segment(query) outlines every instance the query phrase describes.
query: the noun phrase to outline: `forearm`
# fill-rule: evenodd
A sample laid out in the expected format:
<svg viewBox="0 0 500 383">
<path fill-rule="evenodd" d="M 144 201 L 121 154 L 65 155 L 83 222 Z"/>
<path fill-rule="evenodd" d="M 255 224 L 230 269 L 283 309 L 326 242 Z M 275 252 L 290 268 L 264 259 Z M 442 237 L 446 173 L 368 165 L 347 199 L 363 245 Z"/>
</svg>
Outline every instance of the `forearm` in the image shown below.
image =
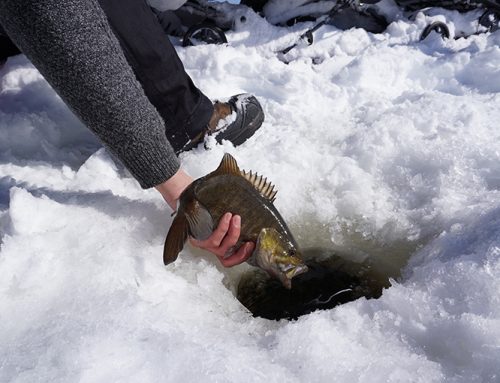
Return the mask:
<svg viewBox="0 0 500 383">
<path fill-rule="evenodd" d="M 27 56 L 61 97 L 76 114 L 124 164 L 145 189 L 164 182 L 178 171 L 179 163 L 166 137 L 163 121 L 142 90 L 126 60 L 120 47 L 107 22 L 105 15 L 95 0 L 38 0 L 1 0 L 0 22 L 14 42 Z"/>
<path fill-rule="evenodd" d="M 173 176 L 166 181 L 160 184 L 155 187 L 172 209 L 175 211 L 177 207 L 177 201 L 184 190 L 188 186 L 193 182 L 193 179 L 186 173 L 180 168 Z"/>
</svg>

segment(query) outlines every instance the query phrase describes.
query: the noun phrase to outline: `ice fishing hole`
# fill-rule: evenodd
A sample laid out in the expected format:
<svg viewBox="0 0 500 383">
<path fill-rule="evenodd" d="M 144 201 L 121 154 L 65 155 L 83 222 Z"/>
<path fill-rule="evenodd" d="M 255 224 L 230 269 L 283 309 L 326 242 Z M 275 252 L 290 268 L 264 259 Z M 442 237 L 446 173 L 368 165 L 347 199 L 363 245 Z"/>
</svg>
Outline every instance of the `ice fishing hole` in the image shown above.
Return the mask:
<svg viewBox="0 0 500 383">
<path fill-rule="evenodd" d="M 292 230 L 302 249 L 302 257 L 308 266 L 309 272 L 293 277 L 291 290 L 285 289 L 278 280 L 272 278 L 262 270 L 253 268 L 232 277 L 232 289 L 237 299 L 255 316 L 274 320 L 285 319 L 294 319 L 317 310 L 330 309 L 334 307 L 360 298 L 375 299 L 379 298 L 385 289 L 390 287 L 390 279 L 400 279 L 402 270 L 407 264 L 410 257 L 427 240 L 411 241 L 403 239 L 389 241 L 383 236 L 378 238 L 362 236 L 358 231 L 347 228 L 340 233 L 342 245 L 332 243 L 329 227 L 309 219 L 306 224 L 292 224 Z"/>
<path fill-rule="evenodd" d="M 296 276 L 292 281 L 292 288 L 288 290 L 282 286 L 281 282 L 271 277 L 265 272 L 259 269 L 252 269 L 242 274 L 237 284 L 236 298 L 255 316 L 274 320 L 285 319 L 294 319 L 317 310 L 326 309 L 364 297 L 368 299 L 379 298 L 382 294 L 383 289 L 390 287 L 389 276 L 377 270 L 370 258 L 361 262 L 351 261 L 337 255 L 330 250 L 311 248 L 303 251 L 305 261 L 309 268 L 309 272 Z"/>
</svg>

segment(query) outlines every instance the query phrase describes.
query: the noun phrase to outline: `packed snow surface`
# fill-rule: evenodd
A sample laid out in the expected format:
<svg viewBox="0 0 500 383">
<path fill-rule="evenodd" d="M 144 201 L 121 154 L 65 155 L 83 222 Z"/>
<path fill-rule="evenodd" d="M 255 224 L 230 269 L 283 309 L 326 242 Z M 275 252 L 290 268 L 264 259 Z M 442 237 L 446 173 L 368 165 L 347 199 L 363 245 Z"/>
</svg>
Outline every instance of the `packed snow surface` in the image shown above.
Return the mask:
<svg viewBox="0 0 500 383">
<path fill-rule="evenodd" d="M 70 112 L 24 56 L 13 57 L 0 72 L 0 382 L 500 382 L 500 64 L 500 32 L 444 41 L 434 35 L 419 43 L 419 35 L 429 20 L 443 19 L 452 27 L 472 28 L 474 16 L 442 11 L 434 16 L 418 15 L 413 22 L 400 18 L 379 36 L 357 29 L 342 32 L 328 25 L 317 32 L 313 46 L 301 46 L 282 57 L 276 52 L 292 43 L 311 23 L 280 29 L 251 13 L 228 34 L 228 46 L 178 47 L 178 52 L 194 82 L 213 100 L 244 92 L 256 94 L 265 109 L 266 120 L 255 136 L 238 148 L 208 140 L 209 151 L 201 147 L 180 156 L 185 169 L 196 178 L 215 169 L 225 151 L 233 154 L 241 167 L 267 176 L 279 190 L 275 203 L 303 247 L 320 246 L 357 258 L 372 257 L 380 268 L 395 279 L 379 300 L 358 300 L 327 311 L 318 311 L 294 321 L 271 321 L 254 317 L 233 297 L 239 275 L 247 266 L 224 270 L 211 255 L 186 248 L 175 263 L 165 268 L 162 262 L 163 241 L 172 219 L 168 208 L 156 191 L 142 189 Z M 387 0 L 386 11 L 398 16 Z"/>
</svg>

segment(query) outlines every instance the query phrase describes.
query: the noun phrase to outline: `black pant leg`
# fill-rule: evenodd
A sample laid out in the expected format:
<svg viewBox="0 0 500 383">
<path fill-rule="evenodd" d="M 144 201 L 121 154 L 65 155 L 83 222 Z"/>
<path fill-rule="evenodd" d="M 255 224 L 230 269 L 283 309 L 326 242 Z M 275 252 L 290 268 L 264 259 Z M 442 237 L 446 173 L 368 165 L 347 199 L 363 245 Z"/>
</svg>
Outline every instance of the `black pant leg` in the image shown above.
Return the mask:
<svg viewBox="0 0 500 383">
<path fill-rule="evenodd" d="M 21 53 L 20 51 L 10 39 L 7 35 L 2 26 L 0 24 L 0 67 L 7 59 L 7 58 Z"/>
<path fill-rule="evenodd" d="M 157 109 L 165 122 L 167 137 L 176 151 L 180 150 L 188 141 L 202 131 L 208 123 L 213 111 L 212 103 L 194 84 L 186 72 L 176 52 L 151 9 L 144 0 L 99 0 L 120 43 L 127 59 L 150 101 Z"/>
</svg>

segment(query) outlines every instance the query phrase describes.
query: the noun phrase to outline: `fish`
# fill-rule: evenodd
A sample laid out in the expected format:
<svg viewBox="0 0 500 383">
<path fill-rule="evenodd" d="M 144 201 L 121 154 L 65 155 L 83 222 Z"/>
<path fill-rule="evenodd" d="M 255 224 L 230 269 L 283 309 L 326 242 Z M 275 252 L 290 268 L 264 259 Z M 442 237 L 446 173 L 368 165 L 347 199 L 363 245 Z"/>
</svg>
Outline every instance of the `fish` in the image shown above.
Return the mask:
<svg viewBox="0 0 500 383">
<path fill-rule="evenodd" d="M 290 289 L 292 278 L 307 272 L 308 268 L 300 257 L 300 249 L 284 220 L 273 204 L 277 192 L 272 184 L 265 178 L 255 173 L 240 170 L 236 161 L 230 154 L 226 153 L 217 169 L 205 176 L 195 180 L 181 193 L 174 219 L 166 237 L 163 256 L 164 264 L 167 265 L 175 261 L 189 236 L 199 240 L 205 240 L 212 234 L 222 216 L 227 212 L 241 216 L 240 236 L 238 242 L 233 248 L 238 249 L 244 242 L 251 241 L 255 243 L 255 247 L 247 263 L 265 271 L 272 277 L 279 280 L 285 288 Z"/>
<path fill-rule="evenodd" d="M 286 289 L 274 279 L 270 278 L 269 275 L 258 269 L 248 271 L 242 274 L 237 282 L 236 297 L 254 316 L 274 320 L 286 319 L 291 320 L 318 310 L 327 310 L 342 304 L 362 298 L 371 299 L 378 299 L 382 294 L 383 290 L 391 286 L 390 276 L 377 270 L 370 259 L 357 262 L 348 259 L 329 249 L 305 248 L 302 252 L 302 256 L 309 269 L 308 273 L 299 276 L 295 279 L 291 289 Z"/>
</svg>

